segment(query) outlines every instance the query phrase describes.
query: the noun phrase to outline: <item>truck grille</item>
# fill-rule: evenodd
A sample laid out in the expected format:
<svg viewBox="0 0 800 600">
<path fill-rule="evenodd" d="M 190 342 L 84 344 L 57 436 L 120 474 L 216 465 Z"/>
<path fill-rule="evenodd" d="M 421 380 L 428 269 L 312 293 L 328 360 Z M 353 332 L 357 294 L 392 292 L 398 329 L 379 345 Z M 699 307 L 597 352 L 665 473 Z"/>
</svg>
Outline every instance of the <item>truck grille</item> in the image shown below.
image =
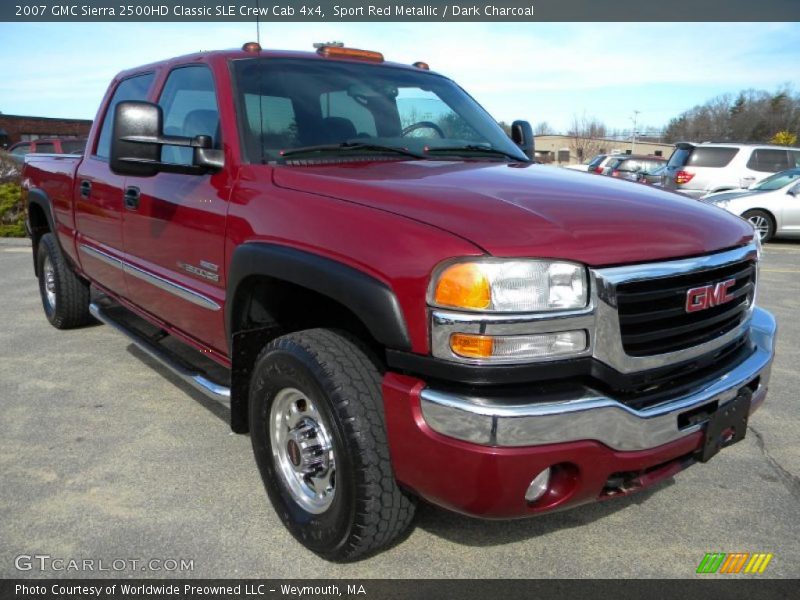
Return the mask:
<svg viewBox="0 0 800 600">
<path fill-rule="evenodd" d="M 642 281 L 622 283 L 617 286 L 616 293 L 622 346 L 628 356 L 649 356 L 672 352 L 707 343 L 735 329 L 747 316 L 749 307 L 752 303 L 755 286 L 755 262 L 745 260 L 710 269 L 673 276 Z M 727 291 L 734 297 L 731 301 L 692 313 L 686 311 L 687 291 L 696 287 L 714 284 L 734 278 L 736 283 Z"/>
</svg>

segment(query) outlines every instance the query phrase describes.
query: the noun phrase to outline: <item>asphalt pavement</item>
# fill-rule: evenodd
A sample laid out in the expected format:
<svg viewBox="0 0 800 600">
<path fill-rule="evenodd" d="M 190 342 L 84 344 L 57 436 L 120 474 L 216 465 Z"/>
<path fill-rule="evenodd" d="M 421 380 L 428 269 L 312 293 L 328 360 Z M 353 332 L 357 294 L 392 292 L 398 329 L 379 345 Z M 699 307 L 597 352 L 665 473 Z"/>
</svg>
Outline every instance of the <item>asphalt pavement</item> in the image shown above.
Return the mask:
<svg viewBox="0 0 800 600">
<path fill-rule="evenodd" d="M 284 529 L 267 500 L 251 452 L 249 437 L 229 433 L 225 411 L 189 389 L 105 325 L 70 331 L 52 329 L 43 316 L 27 241 L 0 239 L 0 577 L 133 577 L 360 578 L 695 577 L 695 570 L 706 552 L 769 552 L 775 555 L 762 577 L 800 577 L 800 349 L 800 242 L 780 242 L 766 245 L 758 302 L 776 314 L 779 326 L 778 348 L 768 399 L 752 419 L 747 437 L 706 464 L 698 464 L 653 489 L 620 499 L 520 521 L 487 523 L 423 505 L 408 537 L 381 554 L 352 564 L 330 564 L 307 551 Z M 92 560 L 93 570 L 73 570 L 69 561 Z M 175 563 L 192 560 L 185 570 L 167 571 Z"/>
</svg>

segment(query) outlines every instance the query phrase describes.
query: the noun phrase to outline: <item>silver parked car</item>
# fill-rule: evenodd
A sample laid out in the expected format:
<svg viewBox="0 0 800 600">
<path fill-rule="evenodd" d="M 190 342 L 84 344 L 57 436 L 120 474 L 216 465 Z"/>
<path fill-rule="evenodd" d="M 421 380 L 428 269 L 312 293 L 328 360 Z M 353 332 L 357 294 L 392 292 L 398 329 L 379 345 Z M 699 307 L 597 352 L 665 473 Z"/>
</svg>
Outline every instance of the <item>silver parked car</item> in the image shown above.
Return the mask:
<svg viewBox="0 0 800 600">
<path fill-rule="evenodd" d="M 773 175 L 746 189 L 709 194 L 700 200 L 713 204 L 748 220 L 758 232 L 763 243 L 774 237 L 800 237 L 800 168 L 793 168 Z"/>
<path fill-rule="evenodd" d="M 697 144 L 680 142 L 671 156 L 667 165 L 667 170 L 663 180 L 663 187 L 694 198 L 700 198 L 709 193 L 746 188 L 771 174 L 800 166 L 800 149 L 758 144 L 712 143 Z"/>
</svg>

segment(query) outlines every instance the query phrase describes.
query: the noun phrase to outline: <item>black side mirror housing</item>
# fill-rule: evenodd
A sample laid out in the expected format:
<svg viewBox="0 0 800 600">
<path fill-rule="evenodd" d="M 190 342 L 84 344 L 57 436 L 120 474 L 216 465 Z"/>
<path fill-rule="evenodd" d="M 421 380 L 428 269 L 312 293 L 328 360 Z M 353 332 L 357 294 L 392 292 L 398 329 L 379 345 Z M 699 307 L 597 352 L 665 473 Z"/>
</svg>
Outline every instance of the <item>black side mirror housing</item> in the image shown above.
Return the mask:
<svg viewBox="0 0 800 600">
<path fill-rule="evenodd" d="M 787 189 L 787 194 L 796 197 L 800 194 L 800 183 L 793 185 L 788 191 Z"/>
<path fill-rule="evenodd" d="M 198 175 L 224 168 L 224 156 L 222 150 L 212 148 L 212 138 L 204 134 L 193 137 L 167 136 L 163 135 L 163 116 L 161 107 L 154 103 L 139 101 L 124 101 L 115 106 L 109 164 L 111 171 L 119 175 L 149 177 L 161 172 L 173 172 Z M 166 145 L 188 147 L 193 149 L 193 165 L 181 165 L 161 162 L 161 148 Z"/>
<path fill-rule="evenodd" d="M 516 120 L 512 123 L 511 130 L 511 138 L 522 150 L 531 161 L 534 157 L 535 148 L 533 130 L 529 122 L 522 120 Z"/>
</svg>

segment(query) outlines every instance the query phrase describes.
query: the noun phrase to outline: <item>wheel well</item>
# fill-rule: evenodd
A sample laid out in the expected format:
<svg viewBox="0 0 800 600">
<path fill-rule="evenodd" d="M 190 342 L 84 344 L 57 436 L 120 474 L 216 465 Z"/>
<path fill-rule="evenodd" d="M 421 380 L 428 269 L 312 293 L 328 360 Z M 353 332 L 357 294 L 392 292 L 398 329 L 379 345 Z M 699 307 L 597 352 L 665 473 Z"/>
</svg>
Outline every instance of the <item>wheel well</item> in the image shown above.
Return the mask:
<svg viewBox="0 0 800 600">
<path fill-rule="evenodd" d="M 43 208 L 38 204 L 34 203 L 30 203 L 28 207 L 28 222 L 29 230 L 32 242 L 34 269 L 34 273 L 38 278 L 38 248 L 41 237 L 45 234 L 51 231 L 47 216 Z"/>
<path fill-rule="evenodd" d="M 777 223 L 775 215 L 769 210 L 764 208 L 751 208 L 741 213 L 743 218 L 745 214 L 757 211 L 765 213 L 771 220 L 774 228 L 777 228 Z"/>
<path fill-rule="evenodd" d="M 378 367 L 381 371 L 385 370 L 385 349 L 372 335 L 361 319 L 343 304 L 327 296 L 296 284 L 266 276 L 250 276 L 240 283 L 233 298 L 231 326 L 231 427 L 235 432 L 244 433 L 249 430 L 248 417 L 249 380 L 256 360 L 264 346 L 272 340 L 288 333 L 315 328 L 325 328 L 343 330 L 362 344 L 375 359 Z"/>
</svg>

